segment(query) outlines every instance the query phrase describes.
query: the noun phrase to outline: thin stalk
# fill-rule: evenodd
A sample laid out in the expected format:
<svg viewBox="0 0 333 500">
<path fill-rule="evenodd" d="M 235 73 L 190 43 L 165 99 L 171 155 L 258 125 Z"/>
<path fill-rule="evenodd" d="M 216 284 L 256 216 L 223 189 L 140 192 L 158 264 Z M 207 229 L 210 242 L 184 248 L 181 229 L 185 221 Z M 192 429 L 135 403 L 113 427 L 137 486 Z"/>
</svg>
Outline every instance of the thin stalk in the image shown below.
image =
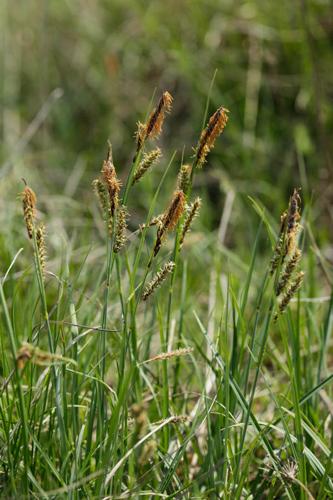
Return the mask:
<svg viewBox="0 0 333 500">
<path fill-rule="evenodd" d="M 33 240 L 34 258 L 36 275 L 39 289 L 42 307 L 45 323 L 47 328 L 49 348 L 51 353 L 55 353 L 55 343 L 54 341 L 49 318 L 47 302 L 43 276 L 36 239 L 35 227 L 33 230 Z M 53 385 L 54 385 L 56 397 L 56 408 L 58 421 L 60 432 L 60 436 L 62 455 L 67 456 L 67 434 L 63 416 L 63 412 L 61 400 L 61 386 L 60 371 L 53 364 L 51 369 Z"/>
</svg>

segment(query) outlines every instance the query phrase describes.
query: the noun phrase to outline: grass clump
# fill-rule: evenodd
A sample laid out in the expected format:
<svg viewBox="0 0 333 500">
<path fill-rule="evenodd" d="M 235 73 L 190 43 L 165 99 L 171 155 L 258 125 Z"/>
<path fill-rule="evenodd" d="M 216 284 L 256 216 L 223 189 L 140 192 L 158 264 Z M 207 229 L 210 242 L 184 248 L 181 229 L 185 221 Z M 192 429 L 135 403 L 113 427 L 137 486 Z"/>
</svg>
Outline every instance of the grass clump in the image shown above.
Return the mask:
<svg viewBox="0 0 333 500">
<path fill-rule="evenodd" d="M 208 154 L 227 125 L 227 109 L 219 107 L 201 133 L 191 165 L 181 161 L 177 174 L 174 153 L 153 191 L 145 221 L 136 221 L 135 206 L 140 187 L 139 179 L 149 177 L 151 165 L 162 157 L 159 147 L 147 152 L 151 141 L 158 139 L 174 98 L 165 91 L 144 124 L 138 124 L 134 157 L 124 182 L 119 182 L 110 147 L 98 178 L 92 182 L 102 211 L 103 251 L 94 255 L 94 242 L 83 258 L 72 246 L 66 246 L 60 260 L 46 263 L 45 226 L 38 224 L 37 198 L 28 185 L 22 194 L 24 218 L 33 249 L 33 262 L 18 279 L 15 270 L 21 258 L 18 252 L 0 282 L 2 375 L 0 407 L 2 472 L 1 487 L 2 497 L 73 498 L 124 498 L 144 496 L 148 498 L 328 498 L 333 496 L 331 386 L 333 375 L 329 370 L 333 296 L 318 305 L 305 295 L 316 290 L 315 262 L 303 252 L 301 268 L 308 268 L 305 275 L 300 271 L 301 247 L 306 245 L 304 233 L 300 233 L 300 193 L 294 190 L 278 231 L 257 200 L 251 200 L 260 215 L 248 261 L 243 262 L 212 233 L 193 240 L 200 209 L 204 209 L 204 201 L 192 194 L 196 172 L 207 160 Z M 166 209 L 161 214 L 159 197 L 169 175 L 177 186 Z M 267 234 L 274 249 L 271 261 L 261 246 L 269 248 Z"/>
</svg>

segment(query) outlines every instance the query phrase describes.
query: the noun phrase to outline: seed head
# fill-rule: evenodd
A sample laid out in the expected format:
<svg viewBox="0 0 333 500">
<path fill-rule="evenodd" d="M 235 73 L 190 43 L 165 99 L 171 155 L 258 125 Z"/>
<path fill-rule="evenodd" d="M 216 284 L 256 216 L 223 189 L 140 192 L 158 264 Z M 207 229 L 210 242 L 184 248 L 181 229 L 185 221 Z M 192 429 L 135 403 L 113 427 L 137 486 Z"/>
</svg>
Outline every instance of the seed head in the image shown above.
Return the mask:
<svg viewBox="0 0 333 500">
<path fill-rule="evenodd" d="M 117 254 L 125 244 L 127 240 L 126 234 L 127 224 L 127 210 L 125 206 L 121 206 L 118 210 L 117 213 L 117 217 L 115 237 L 115 242 L 113 250 Z"/>
<path fill-rule="evenodd" d="M 190 180 L 192 167 L 189 165 L 182 165 L 179 172 L 178 177 L 178 189 L 182 191 L 186 194 L 188 191 L 190 184 Z"/>
<path fill-rule="evenodd" d="M 297 248 L 296 248 L 293 255 L 290 257 L 281 276 L 276 289 L 276 295 L 279 296 L 286 288 L 299 261 L 301 257 L 301 251 Z"/>
<path fill-rule="evenodd" d="M 195 219 L 199 212 L 201 205 L 201 200 L 199 197 L 188 207 L 187 211 L 187 215 L 184 222 L 180 239 L 180 247 L 182 247 L 184 240 L 185 237 L 188 231 L 189 231 L 194 219 Z"/>
<path fill-rule="evenodd" d="M 175 267 L 175 263 L 171 261 L 169 261 L 162 267 L 160 269 L 156 274 L 154 278 L 151 281 L 146 287 L 143 293 L 142 297 L 145 302 L 147 300 L 149 296 L 151 296 L 156 289 L 159 288 L 166 279 L 168 275 L 169 274 L 173 271 Z"/>
<path fill-rule="evenodd" d="M 196 153 L 196 159 L 198 166 L 202 166 L 206 162 L 206 157 L 209 152 L 214 146 L 216 138 L 222 133 L 227 123 L 228 119 L 228 115 L 229 111 L 221 106 L 211 117 L 206 128 L 202 131 Z"/>
<path fill-rule="evenodd" d="M 138 128 L 136 136 L 137 140 L 137 150 L 141 149 L 146 139 L 157 137 L 161 133 L 166 111 L 167 112 L 170 112 L 171 110 L 173 99 L 169 92 L 165 91 L 162 95 L 157 106 L 150 115 L 146 124 L 138 123 Z"/>
<path fill-rule="evenodd" d="M 295 295 L 301 286 L 304 276 L 304 272 L 299 272 L 294 281 L 286 291 L 283 296 L 281 301 L 279 305 L 279 310 L 277 314 L 275 315 L 274 320 L 276 321 L 278 314 L 282 314 L 286 309 L 294 295 Z"/>
<path fill-rule="evenodd" d="M 93 188 L 99 200 L 100 205 L 103 215 L 103 217 L 107 220 L 108 215 L 109 211 L 108 192 L 106 187 L 105 185 L 99 177 L 98 179 L 96 179 L 92 182 Z"/>
<path fill-rule="evenodd" d="M 149 359 L 144 362 L 145 364 L 150 362 L 163 360 L 182 356 L 192 353 L 194 349 L 192 348 L 182 348 L 177 350 L 161 353 Z"/>
<path fill-rule="evenodd" d="M 299 189 L 295 189 L 290 199 L 287 218 L 287 252 L 289 255 L 294 251 L 296 243 L 297 234 L 300 227 L 299 223 L 300 217 L 300 207 L 301 199 L 299 193 Z"/>
<path fill-rule="evenodd" d="M 282 264 L 286 254 L 285 245 L 285 236 L 286 228 L 287 214 L 286 210 L 281 216 L 281 221 L 279 235 L 270 264 L 270 274 L 273 275 L 277 268 L 280 262 Z"/>
<path fill-rule="evenodd" d="M 101 171 L 103 180 L 108 192 L 109 198 L 110 211 L 112 218 L 117 207 L 119 202 L 119 194 L 121 187 L 121 183 L 117 177 L 115 168 L 113 164 L 110 149 L 106 160 L 103 164 L 102 170 Z"/>
<path fill-rule="evenodd" d="M 158 148 L 157 148 L 152 151 L 148 153 L 144 154 L 143 158 L 134 174 L 133 178 L 132 185 L 139 181 L 146 172 L 158 161 L 162 154 L 160 149 Z"/>
<path fill-rule="evenodd" d="M 39 259 L 43 275 L 43 277 L 45 276 L 46 260 L 47 255 L 46 251 L 45 238 L 45 226 L 46 225 L 42 224 L 37 228 L 36 233 L 36 239 L 38 254 Z"/>
<path fill-rule="evenodd" d="M 34 220 L 36 217 L 36 203 L 37 199 L 35 194 L 31 188 L 26 185 L 22 193 L 21 192 L 23 206 L 24 218 L 26 225 L 29 238 L 32 239 L 33 234 Z"/>
<path fill-rule="evenodd" d="M 163 240 L 167 232 L 175 228 L 178 222 L 184 211 L 185 203 L 185 195 L 183 191 L 177 190 L 174 194 L 173 198 L 169 207 L 163 216 L 162 222 L 158 229 L 156 242 L 154 249 L 154 256 L 156 256 L 161 246 Z"/>
<path fill-rule="evenodd" d="M 48 366 L 55 363 L 68 363 L 77 364 L 74 360 L 52 353 L 42 350 L 28 343 L 23 343 L 19 350 L 17 351 L 16 360 L 18 368 L 20 369 L 24 368 L 25 364 L 29 361 L 36 365 L 41 366 Z"/>
</svg>

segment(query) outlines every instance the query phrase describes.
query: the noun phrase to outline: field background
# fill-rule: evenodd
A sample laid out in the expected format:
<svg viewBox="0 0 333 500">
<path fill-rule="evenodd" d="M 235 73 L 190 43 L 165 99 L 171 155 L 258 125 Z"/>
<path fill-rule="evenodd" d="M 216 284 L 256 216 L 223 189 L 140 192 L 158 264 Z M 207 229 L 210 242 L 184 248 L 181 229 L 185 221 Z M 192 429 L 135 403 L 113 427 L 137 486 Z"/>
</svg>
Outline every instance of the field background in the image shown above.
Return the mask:
<svg viewBox="0 0 333 500">
<path fill-rule="evenodd" d="M 279 326 L 273 326 L 267 359 L 259 363 L 267 378 L 260 384 L 258 400 L 251 401 L 260 420 L 271 422 L 286 401 L 276 402 L 266 387 L 268 378 L 276 398 L 284 392 L 290 404 L 311 391 L 332 369 L 331 321 L 333 184 L 333 4 L 328 0 L 233 1 L 229 0 L 87 0 L 2 0 L 0 6 L 0 250 L 1 276 L 5 273 L 19 249 L 23 248 L 6 284 L 6 296 L 18 344 L 33 337 L 39 318 L 38 292 L 18 194 L 23 190 L 23 177 L 38 195 L 39 218 L 47 224 L 48 270 L 73 281 L 72 291 L 80 324 L 99 324 L 94 301 L 96 276 L 102 272 L 105 258 L 104 229 L 91 183 L 98 175 L 107 150 L 107 140 L 112 141 L 114 162 L 121 180 L 125 181 L 135 150 L 134 134 L 138 120 L 143 120 L 164 89 L 174 96 L 173 112 L 168 116 L 159 144 L 163 152 L 163 160 L 129 198 L 129 230 L 134 232 L 146 217 L 155 189 L 174 151 L 176 155 L 159 196 L 157 213 L 163 211 L 171 195 L 182 158 L 189 163 L 202 128 L 208 94 L 208 115 L 222 105 L 230 110 L 230 120 L 222 137 L 218 139 L 205 167 L 196 174 L 193 191 L 203 199 L 202 210 L 185 248 L 184 266 L 179 269 L 172 319 L 178 327 L 179 307 L 186 318 L 179 347 L 195 347 L 194 361 L 182 360 L 172 372 L 190 399 L 173 402 L 173 413 L 188 414 L 194 409 L 190 394 L 203 391 L 207 367 L 213 364 L 198 324 L 198 316 L 208 332 L 223 331 L 229 339 L 218 346 L 233 366 L 232 375 L 243 382 L 243 362 L 249 353 L 240 353 L 231 342 L 236 320 L 240 322 L 240 345 L 247 344 L 246 322 L 252 325 L 263 276 L 268 267 L 273 245 L 268 236 L 278 229 L 280 214 L 286 209 L 293 187 L 300 187 L 304 208 L 302 247 L 306 279 L 302 290 L 303 304 Z M 217 492 L 241 496 L 242 486 L 268 496 L 266 479 L 254 479 L 257 470 L 267 468 L 260 450 L 242 476 L 237 458 L 231 468 L 238 482 L 230 490 L 223 486 L 228 470 L 212 471 L 208 454 L 199 455 L 199 469 L 193 472 L 188 457 L 182 474 L 173 463 L 176 481 L 157 489 L 158 480 L 138 481 L 147 471 L 130 462 L 129 469 L 120 469 L 129 480 L 125 488 L 188 494 L 203 498 Z M 307 498 L 307 487 L 319 498 L 328 498 L 333 492 L 331 455 L 326 453 L 332 442 L 332 391 L 330 385 L 320 401 L 317 394 L 298 417 L 316 430 L 303 439 L 321 463 L 321 468 L 302 463 L 302 446 L 292 450 L 304 489 L 297 484 L 282 491 L 277 485 L 275 498 Z M 61 457 L 55 441 L 45 450 L 64 482 L 41 465 L 46 456 L 37 453 L 32 469 L 42 486 L 34 492 L 41 495 L 82 479 L 94 469 L 92 462 L 75 462 L 80 472 L 61 466 Z M 9 485 L 17 466 L 24 477 L 19 451 L 13 450 L 13 461 L 6 458 L 9 431 L 2 434 L 3 492 L 13 492 Z M 286 338 L 297 331 L 296 344 L 289 343 L 297 368 L 293 397 L 288 393 L 292 364 L 284 351 Z M 149 343 L 142 342 L 141 360 L 167 349 L 149 334 Z M 208 447 L 217 462 L 227 452 L 216 444 L 214 431 L 208 428 Z M 156 400 L 166 398 L 165 367 L 156 374 Z M 152 326 L 166 313 L 167 288 L 152 313 Z M 97 498 L 100 485 L 89 484 L 74 491 L 73 498 L 86 495 Z M 1 349 L 4 357 L 9 352 L 6 323 L 2 317 Z M 58 290 L 54 282 L 47 286 L 50 309 L 57 304 Z M 163 432 L 159 460 L 173 436 L 178 431 Z M 116 337 L 110 339 L 111 363 L 122 349 Z M 121 325 L 119 308 L 111 306 L 110 327 Z M 228 403 L 236 419 L 249 418 L 245 410 L 241 418 L 233 395 Z M 235 455 L 245 453 L 240 436 L 230 443 Z M 149 417 L 154 422 L 171 414 L 153 408 Z M 2 362 L 1 375 L 4 381 L 12 369 L 9 361 Z M 65 321 L 72 313 L 66 301 L 58 317 Z M 302 434 L 302 425 L 291 418 L 286 426 Z M 119 475 L 112 492 L 125 492 Z M 78 368 L 84 371 L 94 355 L 93 350 Z M 135 387 L 128 403 L 129 410 L 139 396 Z M 249 280 L 248 302 L 243 303 L 245 280 Z M 199 474 L 198 486 L 191 490 L 192 475 Z M 141 310 L 137 321 L 143 329 L 144 315 Z M 259 374 L 252 365 L 250 383 Z M 31 369 L 31 380 L 37 381 L 38 370 Z M 267 318 L 264 313 L 259 322 L 262 328 Z M 259 211 L 263 220 L 258 236 Z M 15 416 L 5 422 L 15 426 Z M 250 398 L 247 383 L 243 394 Z M 288 332 L 281 340 L 279 330 Z M 70 437 L 75 444 L 77 430 Z M 220 393 L 221 408 L 226 402 Z M 218 422 L 223 428 L 225 415 Z M 188 291 L 183 296 L 185 279 Z M 223 368 L 215 366 L 215 375 Z M 268 309 L 268 298 L 262 303 Z"/>
</svg>

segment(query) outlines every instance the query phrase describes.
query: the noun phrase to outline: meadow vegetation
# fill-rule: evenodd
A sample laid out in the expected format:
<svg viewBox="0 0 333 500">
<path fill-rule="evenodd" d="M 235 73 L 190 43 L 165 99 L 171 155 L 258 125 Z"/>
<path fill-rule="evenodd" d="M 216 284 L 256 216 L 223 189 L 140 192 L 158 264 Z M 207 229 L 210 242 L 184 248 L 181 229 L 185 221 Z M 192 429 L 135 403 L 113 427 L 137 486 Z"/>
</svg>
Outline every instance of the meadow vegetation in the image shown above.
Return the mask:
<svg viewBox="0 0 333 500">
<path fill-rule="evenodd" d="M 333 499 L 332 243 L 329 229 L 332 223 L 332 145 L 329 139 L 333 117 L 329 104 L 331 79 L 329 2 L 306 1 L 282 3 L 190 1 L 179 2 L 85 1 L 43 3 L 28 1 L 17 11 L 8 1 L 2 4 L 3 49 L 2 54 L 1 176 L 0 291 L 0 494 L 2 498 L 250 498 Z"/>
</svg>

